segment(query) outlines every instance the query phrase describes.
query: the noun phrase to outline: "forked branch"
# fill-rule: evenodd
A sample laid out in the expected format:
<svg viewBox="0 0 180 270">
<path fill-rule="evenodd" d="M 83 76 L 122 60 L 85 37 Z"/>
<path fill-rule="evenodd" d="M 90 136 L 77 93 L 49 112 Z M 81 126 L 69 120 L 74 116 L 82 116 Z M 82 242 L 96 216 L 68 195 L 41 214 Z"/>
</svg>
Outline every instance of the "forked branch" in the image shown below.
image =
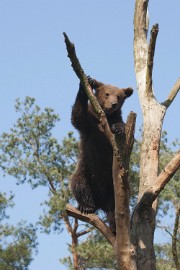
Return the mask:
<svg viewBox="0 0 180 270">
<path fill-rule="evenodd" d="M 92 225 L 98 229 L 104 236 L 113 247 L 114 247 L 115 243 L 115 237 L 111 230 L 97 215 L 93 214 L 86 214 L 82 213 L 76 208 L 68 204 L 66 207 L 66 209 L 67 215 L 71 216 L 75 218 L 77 218 L 82 221 L 86 222 Z"/>
</svg>

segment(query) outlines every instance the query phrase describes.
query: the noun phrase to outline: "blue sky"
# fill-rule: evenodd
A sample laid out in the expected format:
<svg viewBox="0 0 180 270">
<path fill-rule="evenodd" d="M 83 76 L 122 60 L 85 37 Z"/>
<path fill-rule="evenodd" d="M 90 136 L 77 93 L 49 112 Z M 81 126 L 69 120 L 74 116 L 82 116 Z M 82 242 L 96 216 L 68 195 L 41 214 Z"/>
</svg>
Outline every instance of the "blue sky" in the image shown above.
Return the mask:
<svg viewBox="0 0 180 270">
<path fill-rule="evenodd" d="M 86 73 L 101 81 L 123 87 L 131 86 L 136 90 L 136 86 L 133 57 L 133 23 L 134 1 L 83 0 L 1 0 L 0 5 L 0 90 L 0 111 L 1 119 L 0 132 L 8 131 L 17 118 L 14 107 L 16 97 L 23 99 L 27 96 L 34 97 L 41 107 L 51 107 L 60 114 L 61 120 L 55 130 L 56 136 L 61 140 L 72 128 L 70 121 L 71 108 L 78 90 L 78 80 L 71 67 L 67 54 L 62 33 L 66 32 L 75 44 L 78 57 Z M 180 18 L 179 14 L 180 6 L 180 0 L 153 1 L 149 2 L 150 26 L 158 21 L 160 30 L 158 36 L 155 57 L 155 63 L 153 75 L 155 93 L 158 101 L 164 101 L 179 75 L 180 69 Z M 33 191 L 26 185 L 17 187 L 13 178 L 6 177 L 4 180 L 1 176 L 1 186 L 3 191 L 13 190 L 16 194 L 16 206 L 11 213 L 12 223 L 22 219 L 33 221 L 37 220 L 40 210 L 39 204 L 46 198 L 47 190 L 41 189 Z M 40 235 L 39 253 L 31 265 L 29 270 L 50 269 L 56 270 L 65 268 L 57 260 L 67 254 L 67 244 L 69 240 L 67 234 L 46 236 Z M 179 137 L 180 129 L 178 121 L 180 101 L 178 95 L 176 99 L 168 110 L 164 122 L 164 129 L 168 131 L 169 140 Z M 135 90 L 132 97 L 126 101 L 123 111 L 124 121 L 130 110 L 137 112 L 137 131 L 143 122 L 137 94 Z"/>
</svg>

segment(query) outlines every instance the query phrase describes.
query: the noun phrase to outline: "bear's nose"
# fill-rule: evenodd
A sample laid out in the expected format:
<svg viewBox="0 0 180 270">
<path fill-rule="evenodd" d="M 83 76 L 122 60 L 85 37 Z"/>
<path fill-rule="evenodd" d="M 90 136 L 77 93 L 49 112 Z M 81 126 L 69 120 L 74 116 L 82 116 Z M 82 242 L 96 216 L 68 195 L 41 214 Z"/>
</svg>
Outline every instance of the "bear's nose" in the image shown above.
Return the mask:
<svg viewBox="0 0 180 270">
<path fill-rule="evenodd" d="M 118 104 L 114 102 L 113 104 L 112 102 L 112 107 L 113 109 L 117 109 L 118 105 Z"/>
</svg>

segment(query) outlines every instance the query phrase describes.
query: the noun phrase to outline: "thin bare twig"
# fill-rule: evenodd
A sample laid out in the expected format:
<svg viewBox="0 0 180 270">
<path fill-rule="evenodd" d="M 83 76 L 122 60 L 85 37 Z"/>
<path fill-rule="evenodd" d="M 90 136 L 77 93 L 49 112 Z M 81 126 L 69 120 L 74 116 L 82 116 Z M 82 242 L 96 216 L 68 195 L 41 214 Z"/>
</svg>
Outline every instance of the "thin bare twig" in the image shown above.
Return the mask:
<svg viewBox="0 0 180 270">
<path fill-rule="evenodd" d="M 163 230 L 168 234 L 172 237 L 171 238 L 173 237 L 172 233 L 170 232 L 166 226 L 161 226 L 156 224 L 156 227 Z"/>
<path fill-rule="evenodd" d="M 173 259 L 176 266 L 176 269 L 179 270 L 180 268 L 180 266 L 178 258 L 177 243 L 177 236 L 179 225 L 180 209 L 180 208 L 178 208 L 176 214 L 174 227 L 172 239 L 172 249 Z"/>
<path fill-rule="evenodd" d="M 85 230 L 81 231 L 77 233 L 77 237 L 80 237 L 87 234 L 93 230 L 94 230 L 94 227 L 90 227 L 92 228 L 89 228 Z"/>
</svg>

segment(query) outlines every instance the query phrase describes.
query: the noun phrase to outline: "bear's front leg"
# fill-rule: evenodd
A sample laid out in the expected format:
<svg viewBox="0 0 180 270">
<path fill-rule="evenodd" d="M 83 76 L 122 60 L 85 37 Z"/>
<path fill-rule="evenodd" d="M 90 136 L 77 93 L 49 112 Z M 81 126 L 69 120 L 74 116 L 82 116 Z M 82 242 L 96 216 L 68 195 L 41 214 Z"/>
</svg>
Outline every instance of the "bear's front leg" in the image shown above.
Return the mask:
<svg viewBox="0 0 180 270">
<path fill-rule="evenodd" d="M 84 91 L 82 84 L 80 82 L 79 89 L 75 102 L 72 108 L 71 121 L 73 125 L 76 129 L 80 131 L 85 129 L 87 128 L 88 118 L 88 99 L 86 94 Z"/>
</svg>

